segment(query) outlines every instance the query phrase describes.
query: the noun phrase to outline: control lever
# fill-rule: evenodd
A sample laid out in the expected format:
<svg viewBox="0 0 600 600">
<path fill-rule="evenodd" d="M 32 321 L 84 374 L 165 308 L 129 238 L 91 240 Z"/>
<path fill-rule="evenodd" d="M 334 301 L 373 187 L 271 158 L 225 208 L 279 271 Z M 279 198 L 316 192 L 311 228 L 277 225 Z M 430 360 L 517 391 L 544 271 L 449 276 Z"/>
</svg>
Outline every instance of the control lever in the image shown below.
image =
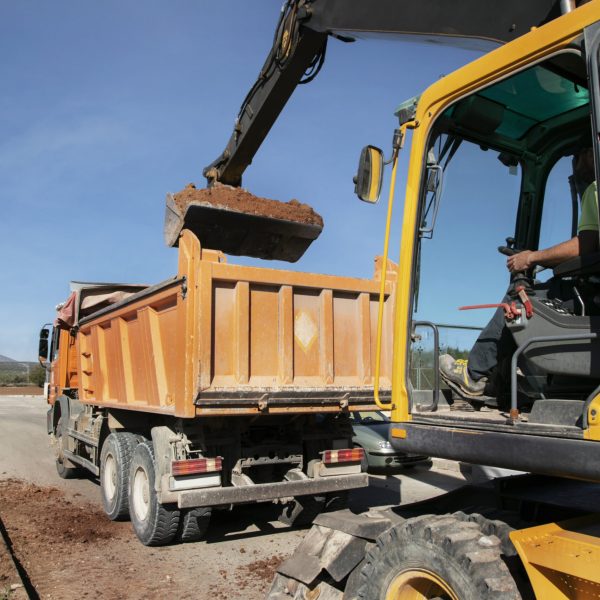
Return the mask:
<svg viewBox="0 0 600 600">
<path fill-rule="evenodd" d="M 507 256 L 511 256 L 521 251 L 517 249 L 516 250 L 514 246 L 516 242 L 515 238 L 511 237 L 506 237 L 506 246 L 499 246 L 498 249 L 499 252 Z"/>
</svg>

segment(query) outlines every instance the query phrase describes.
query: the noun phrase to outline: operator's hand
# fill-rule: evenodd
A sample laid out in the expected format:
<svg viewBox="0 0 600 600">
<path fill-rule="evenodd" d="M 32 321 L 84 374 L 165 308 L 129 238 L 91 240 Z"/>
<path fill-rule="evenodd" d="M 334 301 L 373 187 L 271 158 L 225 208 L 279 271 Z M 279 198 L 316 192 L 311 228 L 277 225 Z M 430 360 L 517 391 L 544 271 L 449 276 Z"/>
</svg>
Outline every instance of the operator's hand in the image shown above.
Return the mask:
<svg viewBox="0 0 600 600">
<path fill-rule="evenodd" d="M 530 268 L 535 264 L 533 261 L 533 252 L 529 250 L 525 250 L 511 256 L 507 260 L 507 267 L 510 272 L 515 272 L 524 271 Z"/>
</svg>

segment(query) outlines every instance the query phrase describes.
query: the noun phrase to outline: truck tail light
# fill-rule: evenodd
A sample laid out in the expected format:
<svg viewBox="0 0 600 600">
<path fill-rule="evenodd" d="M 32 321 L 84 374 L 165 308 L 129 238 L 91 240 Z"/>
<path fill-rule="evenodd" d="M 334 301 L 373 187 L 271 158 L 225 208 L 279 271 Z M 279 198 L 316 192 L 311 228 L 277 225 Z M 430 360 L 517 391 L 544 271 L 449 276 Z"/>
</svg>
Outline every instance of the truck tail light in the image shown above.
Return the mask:
<svg viewBox="0 0 600 600">
<path fill-rule="evenodd" d="M 348 462 L 359 462 L 363 459 L 364 453 L 363 448 L 354 448 L 352 449 L 330 450 L 322 451 L 322 460 L 324 464 L 332 464 Z"/>
<path fill-rule="evenodd" d="M 217 472 L 222 470 L 222 457 L 217 457 L 215 458 L 205 458 L 181 460 L 172 461 L 171 466 L 172 476 L 182 476 L 195 474 L 210 473 Z"/>
</svg>

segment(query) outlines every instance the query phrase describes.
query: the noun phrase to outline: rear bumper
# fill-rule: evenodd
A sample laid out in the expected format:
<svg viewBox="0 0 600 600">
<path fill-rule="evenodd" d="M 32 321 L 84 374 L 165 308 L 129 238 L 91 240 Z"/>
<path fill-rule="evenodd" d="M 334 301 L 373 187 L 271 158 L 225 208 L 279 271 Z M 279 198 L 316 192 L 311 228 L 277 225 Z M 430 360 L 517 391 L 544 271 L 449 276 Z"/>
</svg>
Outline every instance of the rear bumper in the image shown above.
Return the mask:
<svg viewBox="0 0 600 600">
<path fill-rule="evenodd" d="M 337 476 L 264 484 L 258 484 L 242 487 L 221 487 L 182 491 L 177 494 L 177 503 L 179 508 L 191 508 L 205 506 L 213 506 L 253 502 L 271 501 L 275 499 L 311 495 L 315 495 L 364 487 L 368 487 L 368 475 L 364 473 L 349 475 Z"/>
</svg>

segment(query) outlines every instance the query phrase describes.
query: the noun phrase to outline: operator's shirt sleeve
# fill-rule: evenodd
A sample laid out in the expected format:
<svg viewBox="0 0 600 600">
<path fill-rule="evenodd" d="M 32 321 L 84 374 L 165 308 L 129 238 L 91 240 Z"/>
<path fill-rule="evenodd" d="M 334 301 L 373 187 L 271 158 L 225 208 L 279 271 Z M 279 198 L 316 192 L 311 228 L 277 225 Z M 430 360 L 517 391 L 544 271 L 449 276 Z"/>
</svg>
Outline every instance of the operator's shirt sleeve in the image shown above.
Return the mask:
<svg viewBox="0 0 600 600">
<path fill-rule="evenodd" d="M 578 233 L 584 231 L 599 231 L 598 214 L 598 206 L 597 185 L 595 181 L 587 187 L 582 196 L 581 209 L 581 213 L 578 226 Z"/>
</svg>

